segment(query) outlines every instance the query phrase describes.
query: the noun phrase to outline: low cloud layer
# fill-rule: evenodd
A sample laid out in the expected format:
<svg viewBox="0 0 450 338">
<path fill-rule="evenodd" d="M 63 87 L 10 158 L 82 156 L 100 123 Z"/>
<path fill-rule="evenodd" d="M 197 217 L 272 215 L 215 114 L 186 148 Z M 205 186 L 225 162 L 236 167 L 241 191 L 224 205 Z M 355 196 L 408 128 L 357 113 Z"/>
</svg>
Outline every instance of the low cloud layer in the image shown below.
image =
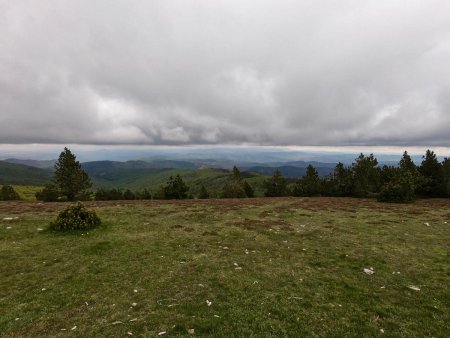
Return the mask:
<svg viewBox="0 0 450 338">
<path fill-rule="evenodd" d="M 177 145 L 192 144 L 325 145 L 329 146 L 350 145 L 450 146 L 450 4 L 447 0 L 290 1 L 186 0 L 136 1 L 120 0 L 38 1 L 30 0 L 0 1 L 0 143 L 49 143 Z"/>
</svg>

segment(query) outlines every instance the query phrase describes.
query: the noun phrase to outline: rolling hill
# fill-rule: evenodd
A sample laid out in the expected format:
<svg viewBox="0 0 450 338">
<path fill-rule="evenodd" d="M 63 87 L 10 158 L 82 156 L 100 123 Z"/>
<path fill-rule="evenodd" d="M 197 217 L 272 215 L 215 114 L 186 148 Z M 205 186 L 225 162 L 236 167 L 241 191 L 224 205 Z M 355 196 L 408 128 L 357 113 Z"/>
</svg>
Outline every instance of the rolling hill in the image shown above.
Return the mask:
<svg viewBox="0 0 450 338">
<path fill-rule="evenodd" d="M 21 164 L 8 163 L 0 160 L 0 185 L 6 184 L 29 185 L 43 185 L 49 182 L 51 178 L 52 174 L 50 170 L 33 167 Z"/>
</svg>

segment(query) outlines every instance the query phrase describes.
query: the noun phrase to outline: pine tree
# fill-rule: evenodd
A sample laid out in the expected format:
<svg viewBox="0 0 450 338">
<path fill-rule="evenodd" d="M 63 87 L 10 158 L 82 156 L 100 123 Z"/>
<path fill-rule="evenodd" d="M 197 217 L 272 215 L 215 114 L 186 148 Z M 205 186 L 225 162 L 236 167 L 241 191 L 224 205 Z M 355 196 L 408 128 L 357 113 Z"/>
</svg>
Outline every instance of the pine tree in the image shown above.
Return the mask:
<svg viewBox="0 0 450 338">
<path fill-rule="evenodd" d="M 225 183 L 222 193 L 222 197 L 227 198 L 238 198 L 253 197 L 247 195 L 248 193 L 253 194 L 253 189 L 249 186 L 247 182 L 242 179 L 239 169 L 234 165 L 232 173 Z"/>
<path fill-rule="evenodd" d="M 180 175 L 178 173 L 175 177 L 171 176 L 170 175 L 169 180 L 166 185 L 163 188 L 164 199 L 185 199 L 188 197 L 187 192 L 189 188 L 182 179 Z"/>
<path fill-rule="evenodd" d="M 61 194 L 61 195 L 66 196 L 69 201 L 74 201 L 78 195 L 83 194 L 92 186 L 91 180 L 85 171 L 81 167 L 80 163 L 76 159 L 75 155 L 65 146 L 64 151 L 60 155 L 55 165 L 54 181 L 56 186 Z"/>
<path fill-rule="evenodd" d="M 287 194 L 287 181 L 282 175 L 279 169 L 277 169 L 274 173 L 272 177 L 269 179 L 264 181 L 265 193 L 264 193 L 266 197 L 275 197 L 286 196 Z"/>
<path fill-rule="evenodd" d="M 315 196 L 321 194 L 321 182 L 317 171 L 310 163 L 306 170 L 306 174 L 298 181 L 294 187 L 293 192 L 295 196 Z"/>
<path fill-rule="evenodd" d="M 374 155 L 365 156 L 361 153 L 352 166 L 353 178 L 353 195 L 357 197 L 364 197 L 374 193 L 378 193 L 381 185 L 380 174 L 380 170 L 378 167 L 378 162 Z"/>
<path fill-rule="evenodd" d="M 200 191 L 199 195 L 199 199 L 207 199 L 209 198 L 209 194 L 204 185 L 202 185 Z"/>
<path fill-rule="evenodd" d="M 430 197 L 444 197 L 446 193 L 444 170 L 441 163 L 439 162 L 435 153 L 431 150 L 427 150 L 420 167 L 419 166 L 419 171 L 422 176 L 423 180 L 419 188 L 418 189 L 418 193 L 423 196 Z"/>
<path fill-rule="evenodd" d="M 416 166 L 406 151 L 405 151 L 402 158 L 399 163 L 398 167 L 390 167 L 384 166 L 382 172 L 382 176 L 384 176 L 383 182 L 378 199 L 379 201 L 401 203 L 411 202 L 415 197 L 415 192 L 419 176 L 419 174 Z"/>
</svg>

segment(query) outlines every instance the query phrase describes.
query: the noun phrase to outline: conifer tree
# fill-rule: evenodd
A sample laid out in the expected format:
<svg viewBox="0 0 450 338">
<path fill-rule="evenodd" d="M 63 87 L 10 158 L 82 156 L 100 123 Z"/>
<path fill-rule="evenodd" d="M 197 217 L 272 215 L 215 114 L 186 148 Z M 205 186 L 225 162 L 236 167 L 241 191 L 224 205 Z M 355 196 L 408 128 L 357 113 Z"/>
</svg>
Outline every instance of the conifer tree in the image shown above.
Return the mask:
<svg viewBox="0 0 450 338">
<path fill-rule="evenodd" d="M 274 173 L 272 177 L 264 182 L 265 192 L 265 196 L 268 197 L 275 197 L 286 196 L 287 194 L 287 182 L 286 180 L 282 175 L 279 169 L 277 169 Z"/>
<path fill-rule="evenodd" d="M 69 201 L 74 201 L 78 195 L 83 194 L 92 186 L 91 180 L 85 171 L 81 167 L 80 163 L 76 159 L 75 155 L 65 146 L 64 151 L 60 155 L 55 165 L 54 182 L 55 185 L 58 189 L 61 195 L 66 196 Z"/>
<path fill-rule="evenodd" d="M 420 167 L 419 166 L 419 171 L 423 178 L 420 186 L 418 189 L 418 193 L 423 196 L 430 197 L 444 197 L 446 193 L 444 170 L 441 163 L 439 162 L 435 153 L 431 150 L 427 150 Z"/>
</svg>

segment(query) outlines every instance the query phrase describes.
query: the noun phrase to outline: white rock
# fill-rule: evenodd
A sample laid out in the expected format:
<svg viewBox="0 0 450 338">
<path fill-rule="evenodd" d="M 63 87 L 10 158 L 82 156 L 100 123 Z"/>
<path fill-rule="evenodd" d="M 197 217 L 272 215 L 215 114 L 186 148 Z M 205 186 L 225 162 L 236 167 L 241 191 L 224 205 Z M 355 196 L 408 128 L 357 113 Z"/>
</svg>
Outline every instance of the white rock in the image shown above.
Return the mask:
<svg viewBox="0 0 450 338">
<path fill-rule="evenodd" d="M 365 273 L 369 275 L 371 275 L 375 273 L 373 269 L 374 268 L 368 268 L 370 269 L 365 268 L 363 269 L 364 273 Z"/>
<path fill-rule="evenodd" d="M 187 330 L 189 334 L 195 334 L 195 329 L 189 329 Z"/>
<path fill-rule="evenodd" d="M 75 326 L 70 329 L 73 330 L 74 330 L 78 327 L 76 326 Z"/>
<path fill-rule="evenodd" d="M 416 286 L 412 285 L 408 286 L 409 289 L 416 291 L 420 291 L 420 288 Z"/>
<path fill-rule="evenodd" d="M 162 331 L 158 333 L 158 336 L 161 336 L 166 334 L 166 331 Z"/>
<path fill-rule="evenodd" d="M 212 302 L 208 300 L 206 300 L 206 302 L 207 306 L 211 306 L 212 304 Z"/>
<path fill-rule="evenodd" d="M 137 303 L 133 303 L 131 304 L 133 307 L 137 306 Z"/>
</svg>

